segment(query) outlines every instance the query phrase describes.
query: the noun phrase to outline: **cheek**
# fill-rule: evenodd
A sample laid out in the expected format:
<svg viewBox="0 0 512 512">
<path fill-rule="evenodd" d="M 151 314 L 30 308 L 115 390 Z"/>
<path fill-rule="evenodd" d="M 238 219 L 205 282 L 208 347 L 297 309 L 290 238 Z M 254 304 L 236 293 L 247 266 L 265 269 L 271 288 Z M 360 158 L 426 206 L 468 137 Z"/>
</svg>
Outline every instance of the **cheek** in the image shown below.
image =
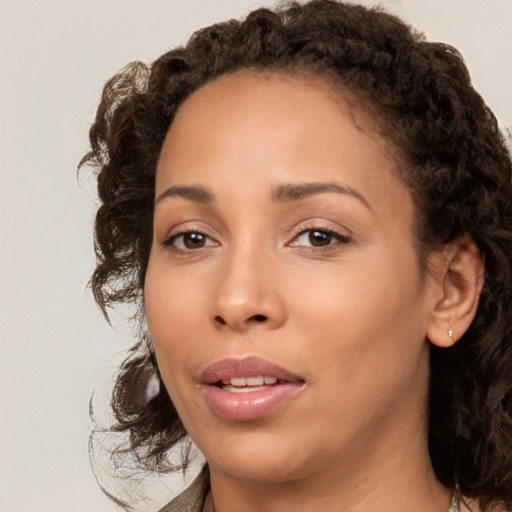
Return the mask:
<svg viewBox="0 0 512 512">
<path fill-rule="evenodd" d="M 166 389 L 182 421 L 186 422 L 190 410 L 194 411 L 200 408 L 199 397 L 194 391 L 195 387 L 190 385 L 193 381 L 193 375 L 190 370 L 191 366 L 194 362 L 193 351 L 195 344 L 191 338 L 194 331 L 194 327 L 199 321 L 191 303 L 193 296 L 188 287 L 182 287 L 174 280 L 163 278 L 153 279 L 149 272 L 145 288 L 145 303 L 147 323 L 151 336 L 161 376 Z"/>
<path fill-rule="evenodd" d="M 180 372 L 186 367 L 185 363 L 188 359 L 193 344 L 189 342 L 192 334 L 199 324 L 204 321 L 204 308 L 198 307 L 197 302 L 201 299 L 193 285 L 193 280 L 183 281 L 165 269 L 165 265 L 160 265 L 150 260 L 146 276 L 144 293 L 145 299 L 145 314 L 162 376 L 167 386 L 171 385 L 173 379 L 180 376 Z M 173 370 L 169 369 L 172 364 Z"/>
<path fill-rule="evenodd" d="M 290 318 L 297 323 L 297 330 L 307 338 L 318 361 L 323 361 L 327 371 L 335 360 L 343 367 L 343 377 L 348 378 L 362 372 L 364 366 L 372 367 L 372 372 L 392 374 L 403 372 L 403 366 L 413 367 L 415 358 L 419 358 L 424 342 L 427 318 L 425 306 L 425 292 L 415 253 L 410 248 L 393 251 L 376 251 L 363 259 L 354 260 L 335 267 L 329 266 L 316 270 L 315 277 L 304 275 L 300 286 L 295 278 L 290 277 L 289 301 L 290 309 L 296 312 Z"/>
</svg>

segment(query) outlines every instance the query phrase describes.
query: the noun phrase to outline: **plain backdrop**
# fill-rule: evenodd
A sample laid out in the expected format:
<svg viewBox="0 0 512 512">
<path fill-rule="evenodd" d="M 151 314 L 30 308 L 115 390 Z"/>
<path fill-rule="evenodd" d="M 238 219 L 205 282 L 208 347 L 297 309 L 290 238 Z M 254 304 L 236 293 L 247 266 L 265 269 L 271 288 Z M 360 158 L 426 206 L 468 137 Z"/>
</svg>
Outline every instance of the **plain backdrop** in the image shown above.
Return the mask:
<svg viewBox="0 0 512 512">
<path fill-rule="evenodd" d="M 86 171 L 78 182 L 75 167 L 87 148 L 87 134 L 104 81 L 131 60 L 151 61 L 174 45 L 185 41 L 196 28 L 245 13 L 251 8 L 274 3 L 237 0 L 0 0 L 0 394 L 0 512 L 114 511 L 119 509 L 100 492 L 90 468 L 88 452 L 89 400 L 94 391 L 98 407 L 104 406 L 113 370 L 132 340 L 130 330 L 118 319 L 116 332 L 107 326 L 85 287 L 94 265 L 92 249 L 92 219 L 95 205 L 94 182 Z M 476 85 L 500 119 L 502 127 L 512 126 L 512 64 L 511 60 L 512 0 L 385 0 L 380 3 L 409 20 L 431 38 L 451 43 L 463 52 Z M 132 497 L 138 509 L 151 511 L 189 481 L 193 472 L 184 479 L 181 475 L 144 481 L 132 494 L 151 494 L 152 502 Z M 122 486 L 113 477 L 102 481 L 118 494 Z"/>
</svg>

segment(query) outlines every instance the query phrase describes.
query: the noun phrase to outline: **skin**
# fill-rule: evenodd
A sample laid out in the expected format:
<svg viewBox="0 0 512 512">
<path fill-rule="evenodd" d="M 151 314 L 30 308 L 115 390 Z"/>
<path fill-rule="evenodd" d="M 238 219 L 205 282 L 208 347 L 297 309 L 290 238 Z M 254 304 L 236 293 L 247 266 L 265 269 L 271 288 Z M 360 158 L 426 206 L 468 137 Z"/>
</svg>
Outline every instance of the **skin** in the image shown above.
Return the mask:
<svg viewBox="0 0 512 512">
<path fill-rule="evenodd" d="M 457 339 L 473 316 L 468 305 L 463 325 L 455 307 L 463 308 L 469 290 L 478 291 L 477 283 L 460 290 L 457 263 L 462 260 L 478 272 L 478 256 L 455 247 L 431 259 L 431 272 L 421 271 L 413 235 L 414 211 L 411 195 L 399 179 L 385 142 L 371 130 L 363 112 L 347 106 L 340 95 L 327 84 L 281 74 L 256 75 L 247 72 L 223 77 L 199 89 L 181 106 L 165 140 L 157 170 L 154 236 L 145 283 L 146 315 L 163 381 L 190 436 L 204 454 L 210 466 L 212 494 L 204 507 L 221 511 L 346 511 L 405 510 L 446 512 L 452 492 L 437 482 L 430 464 L 426 438 L 429 341 L 450 344 L 446 329 L 453 325 Z M 227 357 L 238 358 L 255 355 L 270 360 L 305 379 L 301 392 L 267 416 L 249 422 L 231 421 L 217 416 L 207 404 L 199 375 L 209 364 Z M 344 190 L 321 191 L 296 199 L 275 198 L 275 187 L 310 183 L 335 184 Z M 212 202 L 165 192 L 176 186 L 202 186 L 212 197 Z M 323 246 L 309 236 L 312 229 L 323 231 Z M 187 233 L 202 233 L 196 242 Z"/>
</svg>

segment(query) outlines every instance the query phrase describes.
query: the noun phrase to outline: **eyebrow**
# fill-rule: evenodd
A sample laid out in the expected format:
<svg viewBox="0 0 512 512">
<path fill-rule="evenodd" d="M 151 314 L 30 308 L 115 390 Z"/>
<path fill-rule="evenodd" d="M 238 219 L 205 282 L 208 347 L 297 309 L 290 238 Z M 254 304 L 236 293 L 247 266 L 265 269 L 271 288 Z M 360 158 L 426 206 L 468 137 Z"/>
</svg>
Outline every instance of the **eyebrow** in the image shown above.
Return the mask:
<svg viewBox="0 0 512 512">
<path fill-rule="evenodd" d="M 202 186 L 196 185 L 175 185 L 167 189 L 155 199 L 155 206 L 164 199 L 171 197 L 179 197 L 203 204 L 209 204 L 214 201 L 214 197 L 212 193 Z"/>
<path fill-rule="evenodd" d="M 351 187 L 339 185 L 335 183 L 315 182 L 310 183 L 296 184 L 286 184 L 280 185 L 272 192 L 272 198 L 280 202 L 291 202 L 298 201 L 317 194 L 333 192 L 350 196 L 355 198 L 361 202 L 367 208 L 373 212 L 373 209 L 365 197 Z"/>
<path fill-rule="evenodd" d="M 373 209 L 367 200 L 357 191 L 350 187 L 337 184 L 338 183 L 312 182 L 313 183 L 289 184 L 283 184 L 276 187 L 272 192 L 272 199 L 281 202 L 295 202 L 319 194 L 333 192 L 353 197 L 358 200 L 372 212 Z M 199 185 L 175 185 L 167 189 L 156 198 L 155 205 L 167 198 L 174 197 L 178 197 L 202 204 L 210 204 L 214 202 L 215 198 L 212 192 L 205 188 Z"/>
</svg>

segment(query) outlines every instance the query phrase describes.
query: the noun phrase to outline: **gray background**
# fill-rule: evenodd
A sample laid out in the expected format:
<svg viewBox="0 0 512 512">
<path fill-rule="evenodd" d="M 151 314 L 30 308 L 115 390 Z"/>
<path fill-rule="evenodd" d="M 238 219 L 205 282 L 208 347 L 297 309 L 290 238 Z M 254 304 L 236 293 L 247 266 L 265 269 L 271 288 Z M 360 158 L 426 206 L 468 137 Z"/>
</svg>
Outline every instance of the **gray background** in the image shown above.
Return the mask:
<svg viewBox="0 0 512 512">
<path fill-rule="evenodd" d="M 75 166 L 87 148 L 87 133 L 104 82 L 129 61 L 139 59 L 149 62 L 174 45 L 185 40 L 194 29 L 233 16 L 239 16 L 264 3 L 245 0 L 0 0 L 0 380 L 0 512 L 108 511 L 117 509 L 100 491 L 90 470 L 87 448 L 89 427 L 88 401 L 94 390 L 96 406 L 101 414 L 112 371 L 130 341 L 130 330 L 117 318 L 115 332 L 106 325 L 85 287 L 94 265 L 92 250 L 92 218 L 95 202 L 93 181 L 85 171 L 78 185 Z M 512 27 L 512 0 L 391 0 L 380 2 L 425 31 L 430 38 L 449 42 L 463 51 L 477 87 L 498 116 L 503 127 L 512 125 L 512 76 L 510 35 Z M 169 494 L 185 484 L 181 476 L 164 479 L 150 479 L 132 487 L 131 495 L 140 510 L 153 510 Z M 121 492 L 118 481 L 105 477 L 104 483 L 117 493 Z M 152 494 L 154 503 L 134 499 L 139 492 Z"/>
</svg>

